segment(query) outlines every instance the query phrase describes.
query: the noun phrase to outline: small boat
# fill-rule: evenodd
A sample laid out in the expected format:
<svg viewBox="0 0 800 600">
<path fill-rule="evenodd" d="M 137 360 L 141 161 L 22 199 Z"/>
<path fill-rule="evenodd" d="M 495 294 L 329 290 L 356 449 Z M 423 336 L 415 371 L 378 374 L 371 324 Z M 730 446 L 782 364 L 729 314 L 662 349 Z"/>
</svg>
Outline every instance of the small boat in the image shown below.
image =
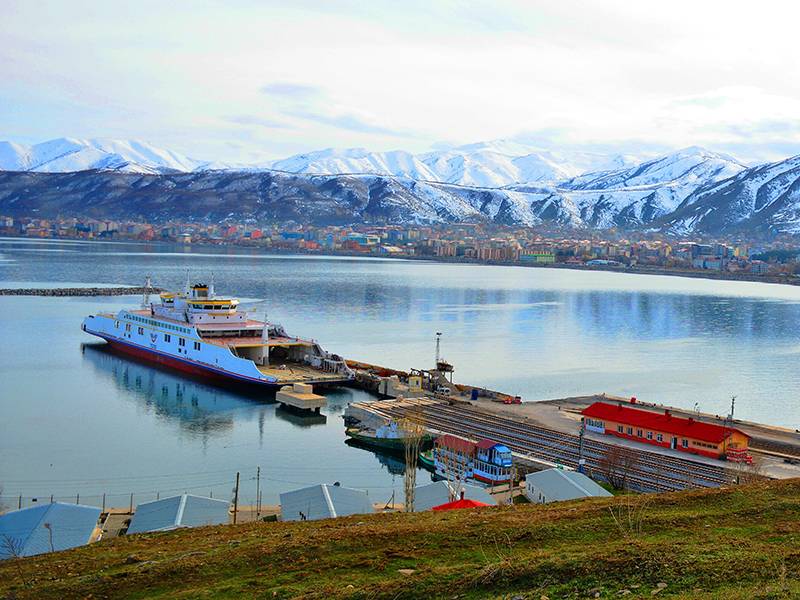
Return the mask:
<svg viewBox="0 0 800 600">
<path fill-rule="evenodd" d="M 345 430 L 346 435 L 351 439 L 364 445 L 388 451 L 401 453 L 405 451 L 406 445 L 406 437 L 395 421 L 391 421 L 374 430 L 365 428 L 350 427 Z M 432 446 L 434 437 L 426 433 L 422 435 L 419 448 L 423 449 L 427 449 Z"/>
<path fill-rule="evenodd" d="M 435 460 L 433 455 L 433 451 L 434 450 L 430 449 L 420 453 L 418 458 L 420 466 L 430 471 L 435 472 Z"/>
</svg>

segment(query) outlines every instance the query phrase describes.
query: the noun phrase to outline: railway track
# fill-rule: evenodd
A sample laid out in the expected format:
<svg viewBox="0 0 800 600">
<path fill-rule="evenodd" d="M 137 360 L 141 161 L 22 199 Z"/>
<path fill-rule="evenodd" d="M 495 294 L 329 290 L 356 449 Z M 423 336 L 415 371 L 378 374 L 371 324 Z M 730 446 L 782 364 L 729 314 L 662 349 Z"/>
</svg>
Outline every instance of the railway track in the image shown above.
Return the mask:
<svg viewBox="0 0 800 600">
<path fill-rule="evenodd" d="M 577 435 L 557 431 L 531 424 L 524 424 L 496 415 L 489 415 L 470 407 L 453 407 L 444 402 L 428 400 L 383 400 L 370 403 L 371 408 L 390 418 L 399 418 L 422 411 L 429 428 L 445 433 L 477 438 L 487 437 L 501 441 L 518 454 L 531 458 L 576 467 L 578 463 L 579 440 Z M 642 449 L 638 454 L 638 460 L 626 478 L 630 487 L 643 491 L 673 491 L 696 487 L 717 487 L 731 482 L 732 478 L 723 467 L 716 467 L 695 461 L 667 456 Z M 614 445 L 584 438 L 584 457 L 587 469 L 603 476 L 601 464 L 606 454 Z"/>
</svg>

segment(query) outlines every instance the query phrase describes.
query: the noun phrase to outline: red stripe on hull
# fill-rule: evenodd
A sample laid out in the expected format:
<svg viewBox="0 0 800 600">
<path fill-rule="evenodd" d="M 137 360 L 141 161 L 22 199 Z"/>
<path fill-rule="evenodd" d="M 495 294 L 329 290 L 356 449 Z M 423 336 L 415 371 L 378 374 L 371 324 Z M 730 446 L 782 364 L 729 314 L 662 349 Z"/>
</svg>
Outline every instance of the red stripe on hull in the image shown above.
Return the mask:
<svg viewBox="0 0 800 600">
<path fill-rule="evenodd" d="M 494 483 L 496 485 L 509 483 L 510 479 L 496 480 L 492 480 L 488 478 L 475 474 L 473 474 L 473 479 L 485 483 L 490 484 Z"/>
<path fill-rule="evenodd" d="M 159 364 L 187 373 L 210 380 L 217 382 L 222 382 L 242 384 L 246 385 L 250 382 L 244 382 L 237 379 L 205 368 L 201 366 L 189 363 L 160 354 L 155 353 L 143 348 L 120 342 L 111 339 L 107 339 L 108 344 L 116 350 L 135 357 L 151 362 Z M 251 385 L 263 385 L 269 387 L 269 384 L 263 384 L 253 381 Z"/>
</svg>

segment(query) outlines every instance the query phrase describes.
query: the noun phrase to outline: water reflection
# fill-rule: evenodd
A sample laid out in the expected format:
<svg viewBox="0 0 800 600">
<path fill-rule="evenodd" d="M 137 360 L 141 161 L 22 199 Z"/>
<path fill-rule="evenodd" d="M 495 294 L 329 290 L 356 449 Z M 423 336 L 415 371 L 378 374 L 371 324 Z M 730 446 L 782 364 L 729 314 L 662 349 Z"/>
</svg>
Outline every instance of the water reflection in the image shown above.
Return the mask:
<svg viewBox="0 0 800 600">
<path fill-rule="evenodd" d="M 111 379 L 117 389 L 127 393 L 144 407 L 158 416 L 178 422 L 182 429 L 194 434 L 210 435 L 224 433 L 233 426 L 234 418 L 260 417 L 274 412 L 274 405 L 268 406 L 258 403 L 256 397 L 239 394 L 170 372 L 152 364 L 143 362 L 121 353 L 104 343 L 85 343 L 81 345 L 82 358 L 99 373 Z"/>
</svg>

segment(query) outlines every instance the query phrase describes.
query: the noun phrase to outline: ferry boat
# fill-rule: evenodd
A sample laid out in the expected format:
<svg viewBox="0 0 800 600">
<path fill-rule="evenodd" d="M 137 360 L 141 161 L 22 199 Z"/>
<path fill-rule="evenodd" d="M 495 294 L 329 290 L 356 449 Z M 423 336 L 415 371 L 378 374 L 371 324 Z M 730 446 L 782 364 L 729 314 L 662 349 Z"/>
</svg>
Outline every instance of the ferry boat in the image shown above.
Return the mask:
<svg viewBox="0 0 800 600">
<path fill-rule="evenodd" d="M 448 434 L 437 437 L 431 453 L 422 458 L 422 465 L 433 463 L 434 474 L 441 479 L 453 479 L 463 481 L 473 480 L 488 485 L 496 485 L 510 482 L 512 475 L 512 454 L 510 449 L 503 444 L 486 439 L 475 442 Z"/>
<path fill-rule="evenodd" d="M 238 299 L 216 296 L 213 284 L 189 285 L 188 281 L 184 292 L 164 292 L 152 303 L 146 294 L 141 309 L 123 309 L 116 313 L 100 313 L 86 317 L 82 324 L 83 331 L 101 338 L 121 351 L 189 373 L 225 382 L 239 382 L 275 389 L 296 383 L 330 385 L 348 382 L 355 377 L 343 358 L 325 351 L 314 341 L 289 336 L 281 325 L 252 319 L 240 308 Z"/>
</svg>

